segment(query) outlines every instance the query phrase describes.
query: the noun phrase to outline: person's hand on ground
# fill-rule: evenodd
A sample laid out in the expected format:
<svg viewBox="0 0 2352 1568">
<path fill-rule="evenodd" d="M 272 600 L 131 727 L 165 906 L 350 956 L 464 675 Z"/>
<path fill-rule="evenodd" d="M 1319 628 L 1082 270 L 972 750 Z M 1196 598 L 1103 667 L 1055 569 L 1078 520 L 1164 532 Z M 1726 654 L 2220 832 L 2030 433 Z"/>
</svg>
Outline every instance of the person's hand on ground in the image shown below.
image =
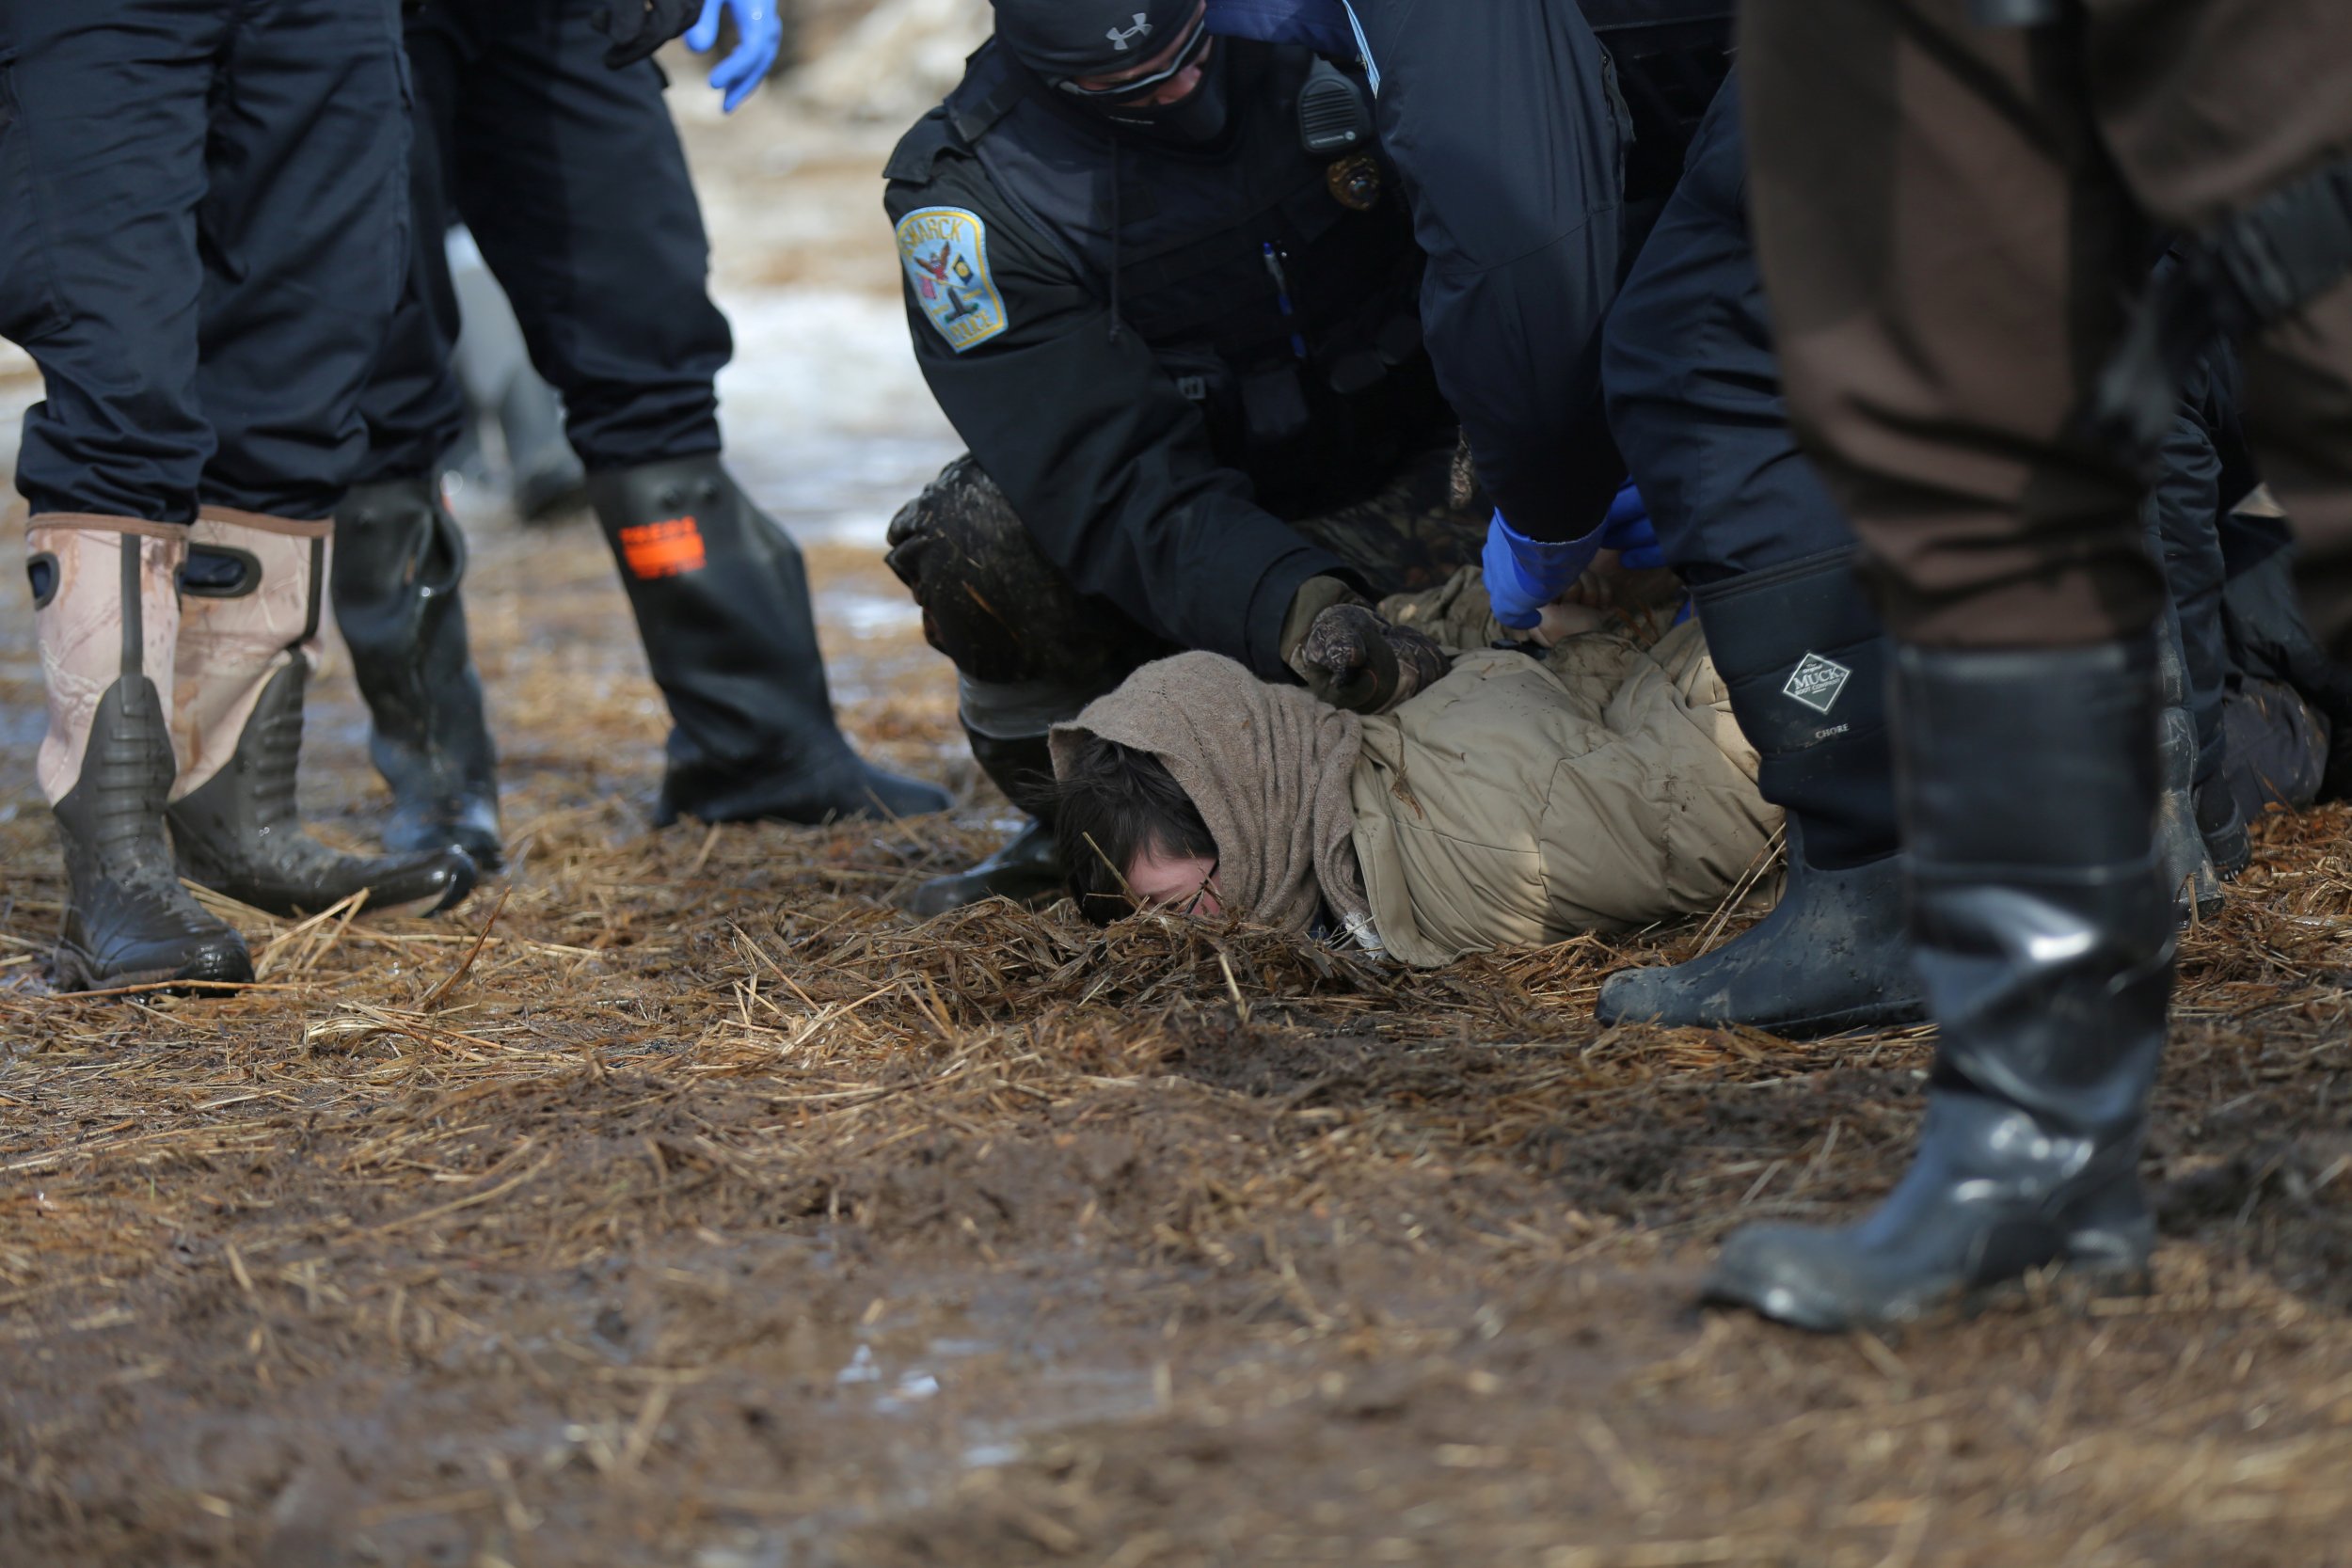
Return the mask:
<svg viewBox="0 0 2352 1568">
<path fill-rule="evenodd" d="M 1335 706 L 1360 713 L 1384 713 L 1445 675 L 1451 660 L 1444 649 L 1422 632 L 1388 622 L 1373 608 L 1358 603 L 1339 603 L 1322 610 L 1312 622 L 1301 645 L 1296 667 L 1315 695 Z"/>
</svg>

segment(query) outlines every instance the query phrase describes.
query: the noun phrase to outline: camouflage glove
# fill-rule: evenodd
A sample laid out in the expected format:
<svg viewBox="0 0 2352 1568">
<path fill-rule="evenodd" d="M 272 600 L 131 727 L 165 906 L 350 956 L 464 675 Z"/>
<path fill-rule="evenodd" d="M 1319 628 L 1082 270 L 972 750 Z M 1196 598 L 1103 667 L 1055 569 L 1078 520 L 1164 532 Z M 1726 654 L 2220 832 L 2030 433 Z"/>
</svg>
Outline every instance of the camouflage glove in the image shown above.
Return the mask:
<svg viewBox="0 0 2352 1568">
<path fill-rule="evenodd" d="M 1337 707 L 1360 713 L 1384 713 L 1442 677 L 1450 668 L 1450 655 L 1422 632 L 1392 624 L 1336 579 L 1316 578 L 1300 590 L 1286 622 L 1285 661 L 1318 698 Z"/>
<path fill-rule="evenodd" d="M 592 24 L 612 40 L 602 57 L 607 69 L 619 70 L 651 57 L 665 43 L 683 35 L 695 22 L 702 8 L 700 0 L 607 0 L 605 10 Z"/>
</svg>

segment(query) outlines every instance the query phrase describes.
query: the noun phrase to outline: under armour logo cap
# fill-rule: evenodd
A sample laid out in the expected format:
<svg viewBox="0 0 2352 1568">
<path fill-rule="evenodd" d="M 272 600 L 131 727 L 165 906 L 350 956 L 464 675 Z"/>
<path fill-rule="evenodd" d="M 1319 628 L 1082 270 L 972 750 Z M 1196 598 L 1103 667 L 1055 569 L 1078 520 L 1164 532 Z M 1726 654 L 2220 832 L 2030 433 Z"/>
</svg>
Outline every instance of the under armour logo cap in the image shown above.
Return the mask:
<svg viewBox="0 0 2352 1568">
<path fill-rule="evenodd" d="M 1200 0 L 991 0 L 996 14 L 996 34 L 1022 62 L 1051 83 L 1129 71 L 1157 50 L 1184 33 L 1200 7 Z"/>
</svg>

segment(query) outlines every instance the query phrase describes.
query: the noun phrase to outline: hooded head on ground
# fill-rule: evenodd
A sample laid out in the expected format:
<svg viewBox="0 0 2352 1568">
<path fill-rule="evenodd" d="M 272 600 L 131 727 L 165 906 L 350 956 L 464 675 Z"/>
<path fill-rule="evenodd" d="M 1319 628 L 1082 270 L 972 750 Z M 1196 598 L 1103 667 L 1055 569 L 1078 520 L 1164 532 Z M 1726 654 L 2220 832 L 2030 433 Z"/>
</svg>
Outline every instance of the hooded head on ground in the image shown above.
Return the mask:
<svg viewBox="0 0 2352 1568">
<path fill-rule="evenodd" d="M 1180 144 L 1204 144 L 1221 135 L 1229 118 L 1224 49 L 1206 30 L 1206 0 L 993 0 L 997 38 L 1064 103 L 1099 114 L 1118 127 Z"/>
<path fill-rule="evenodd" d="M 1063 787 L 1059 825 L 1066 864 L 1073 865 L 1089 916 L 1104 920 L 1106 900 L 1084 895 L 1125 883 L 1150 902 L 1234 916 L 1295 932 L 1311 929 L 1324 904 L 1352 927 L 1370 918 L 1353 847 L 1350 782 L 1361 746 L 1361 722 L 1355 715 L 1326 705 L 1301 688 L 1268 685 L 1234 660 L 1194 651 L 1147 665 L 1049 737 L 1056 773 Z M 1182 799 L 1121 758 L 1088 744 L 1090 736 L 1155 760 Z M 1107 823 L 1115 826 L 1116 847 L 1087 839 Z M 1093 868 L 1107 853 L 1128 863 Z"/>
</svg>

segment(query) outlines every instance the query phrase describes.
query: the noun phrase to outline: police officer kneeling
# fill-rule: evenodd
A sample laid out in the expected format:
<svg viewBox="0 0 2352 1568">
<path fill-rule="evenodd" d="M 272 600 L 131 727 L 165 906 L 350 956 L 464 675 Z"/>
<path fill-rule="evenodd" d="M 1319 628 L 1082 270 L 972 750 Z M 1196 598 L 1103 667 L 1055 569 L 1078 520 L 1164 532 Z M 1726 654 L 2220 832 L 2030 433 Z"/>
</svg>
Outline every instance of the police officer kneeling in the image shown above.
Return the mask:
<svg viewBox="0 0 2352 1568">
<path fill-rule="evenodd" d="M 890 562 L 924 608 L 926 637 L 960 669 L 961 716 L 978 763 L 1018 804 L 1036 813 L 1052 776 L 1045 734 L 1147 659 L 1184 647 L 1220 652 L 1269 678 L 1298 677 L 1343 705 L 1375 705 L 1445 667 L 1433 643 L 1378 620 L 1365 600 L 1434 582 L 1478 553 L 1485 517 L 1451 482 L 1456 429 L 1422 350 L 1416 302 L 1422 266 L 1406 207 L 1374 148 L 1369 95 L 1355 73 L 1303 49 L 1208 36 L 1201 0 L 995 0 L 997 36 L 974 55 L 964 82 L 902 140 L 886 170 L 917 356 L 932 391 L 971 449 L 893 521 Z M 1062 884 L 1050 832 L 1036 825 L 978 868 L 923 887 L 914 907 L 929 914 L 991 895 L 1039 895 Z"/>
</svg>

